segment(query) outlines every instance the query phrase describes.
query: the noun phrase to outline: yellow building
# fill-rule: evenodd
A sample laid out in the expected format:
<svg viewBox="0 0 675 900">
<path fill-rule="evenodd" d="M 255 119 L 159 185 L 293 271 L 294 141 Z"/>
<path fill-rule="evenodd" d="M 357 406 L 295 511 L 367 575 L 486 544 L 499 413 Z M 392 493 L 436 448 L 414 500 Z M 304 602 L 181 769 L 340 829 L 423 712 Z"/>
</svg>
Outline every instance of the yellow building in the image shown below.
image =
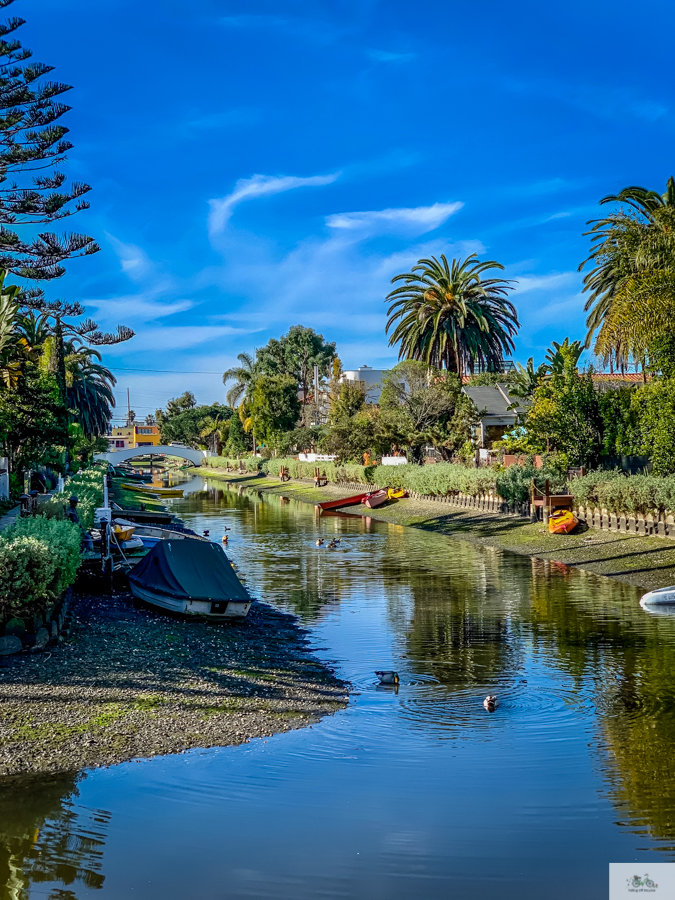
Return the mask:
<svg viewBox="0 0 675 900">
<path fill-rule="evenodd" d="M 108 439 L 110 450 L 131 449 L 148 446 L 148 447 L 160 445 L 161 441 L 159 427 L 155 425 L 138 424 L 134 423 L 132 425 L 116 427 L 112 428 L 111 434 L 108 435 Z"/>
</svg>

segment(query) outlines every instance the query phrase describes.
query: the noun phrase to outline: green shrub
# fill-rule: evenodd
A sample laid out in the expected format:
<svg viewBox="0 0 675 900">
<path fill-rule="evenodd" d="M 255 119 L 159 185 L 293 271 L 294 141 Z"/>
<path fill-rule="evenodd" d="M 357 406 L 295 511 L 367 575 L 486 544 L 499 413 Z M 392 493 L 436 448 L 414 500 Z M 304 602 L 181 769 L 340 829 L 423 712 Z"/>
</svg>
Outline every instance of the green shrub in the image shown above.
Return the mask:
<svg viewBox="0 0 675 900">
<path fill-rule="evenodd" d="M 544 490 L 546 480 L 548 480 L 551 493 L 565 493 L 567 489 L 566 477 L 558 470 L 545 468 L 537 468 L 529 462 L 524 465 L 513 465 L 497 473 L 496 480 L 497 493 L 505 500 L 511 503 L 516 502 L 524 502 L 529 499 L 532 481 L 534 478 L 539 489 Z"/>
<path fill-rule="evenodd" d="M 255 473 L 262 468 L 263 460 L 259 458 L 250 456 L 244 456 L 239 459 L 234 459 L 221 456 L 215 457 L 206 457 L 203 462 L 204 467 L 219 468 L 225 468 L 229 465 L 238 469 L 240 462 L 243 462 L 247 472 Z"/>
<path fill-rule="evenodd" d="M 81 530 L 71 522 L 39 517 L 19 519 L 15 525 L 8 528 L 0 535 L 0 611 L 4 617 L 22 611 L 31 613 L 41 611 L 58 597 L 75 579 L 80 559 Z"/>
<path fill-rule="evenodd" d="M 268 460 L 264 464 L 264 471 L 273 476 L 278 476 L 282 466 L 287 467 L 292 478 L 312 478 L 316 467 L 326 474 L 328 481 L 334 483 L 342 482 L 363 483 L 373 483 L 373 473 L 377 467 L 366 467 L 355 464 L 345 464 L 327 461 L 311 462 L 306 462 L 291 458 L 277 458 Z"/>
<path fill-rule="evenodd" d="M 67 505 L 69 497 L 74 494 L 78 497 L 78 514 L 83 527 L 86 531 L 93 526 L 95 510 L 103 505 L 103 478 L 108 468 L 108 463 L 96 463 L 72 476 L 66 481 L 65 488 L 62 493 L 54 495 L 54 500 L 63 506 Z"/>
<path fill-rule="evenodd" d="M 675 476 L 662 477 L 651 475 L 639 475 L 629 476 L 619 471 L 604 471 L 600 470 L 572 480 L 570 484 L 570 489 L 579 505 L 604 508 L 621 513 L 662 513 L 675 511 Z"/>
</svg>

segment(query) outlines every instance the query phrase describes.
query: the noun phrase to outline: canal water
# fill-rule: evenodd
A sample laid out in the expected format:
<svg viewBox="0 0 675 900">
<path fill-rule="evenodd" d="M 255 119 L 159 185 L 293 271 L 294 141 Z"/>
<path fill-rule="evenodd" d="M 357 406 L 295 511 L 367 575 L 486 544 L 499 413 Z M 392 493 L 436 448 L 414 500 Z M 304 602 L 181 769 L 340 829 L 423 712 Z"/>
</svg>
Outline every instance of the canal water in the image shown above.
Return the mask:
<svg viewBox="0 0 675 900">
<path fill-rule="evenodd" d="M 409 529 L 346 514 L 318 516 L 310 505 L 194 479 L 172 506 L 188 525 L 218 541 L 228 528 L 230 554 L 256 598 L 297 614 L 318 654 L 353 686 L 348 707 L 311 727 L 233 748 L 212 749 L 60 777 L 25 781 L 19 789 L 0 786 L 0 868 L 7 898 L 172 900 L 238 898 L 367 898 L 371 900 L 482 898 L 607 898 L 609 862 L 635 862 L 640 873 L 652 863 L 675 860 L 675 684 L 675 618 L 651 616 L 638 606 L 638 590 L 564 566 L 483 548 L 429 530 Z M 373 670 L 392 668 L 400 673 L 399 689 L 378 687 Z M 491 714 L 481 704 L 487 693 L 498 695 L 499 707 Z M 341 539 L 336 550 L 315 547 L 318 537 Z"/>
</svg>

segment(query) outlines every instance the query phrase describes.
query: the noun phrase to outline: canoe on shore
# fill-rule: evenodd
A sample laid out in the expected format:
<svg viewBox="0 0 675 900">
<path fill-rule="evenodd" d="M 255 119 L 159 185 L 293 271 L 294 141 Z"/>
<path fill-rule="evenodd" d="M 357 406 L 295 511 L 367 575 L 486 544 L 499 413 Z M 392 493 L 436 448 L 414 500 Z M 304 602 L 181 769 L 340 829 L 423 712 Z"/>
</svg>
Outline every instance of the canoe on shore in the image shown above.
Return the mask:
<svg viewBox="0 0 675 900">
<path fill-rule="evenodd" d="M 364 502 L 371 492 L 365 492 L 360 494 L 359 494 L 339 500 L 332 501 L 328 501 L 316 504 L 316 507 L 323 511 L 337 509 L 348 506 L 355 506 Z"/>
<path fill-rule="evenodd" d="M 385 488 L 370 494 L 364 499 L 364 505 L 369 508 L 376 508 L 380 506 L 389 499 L 389 494 L 388 489 Z"/>
</svg>

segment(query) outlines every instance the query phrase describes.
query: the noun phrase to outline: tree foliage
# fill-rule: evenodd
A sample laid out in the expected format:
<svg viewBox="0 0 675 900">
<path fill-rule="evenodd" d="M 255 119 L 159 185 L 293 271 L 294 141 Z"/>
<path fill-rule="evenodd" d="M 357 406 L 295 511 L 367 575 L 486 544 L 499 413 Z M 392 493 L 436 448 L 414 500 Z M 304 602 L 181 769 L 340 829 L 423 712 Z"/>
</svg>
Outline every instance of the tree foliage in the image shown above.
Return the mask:
<svg viewBox="0 0 675 900">
<path fill-rule="evenodd" d="M 162 412 L 161 421 L 157 415 L 162 444 L 182 443 L 195 449 L 206 448 L 216 451 L 218 443 L 222 441 L 222 430 L 233 415 L 232 409 L 228 406 L 217 404 L 197 406 L 190 404 L 194 396 L 190 394 L 169 402 L 166 412 Z"/>
<path fill-rule="evenodd" d="M 467 372 L 500 370 L 505 354 L 514 351 L 513 337 L 519 327 L 515 306 L 506 299 L 512 283 L 501 278 L 483 278 L 484 274 L 494 269 L 503 270 L 503 266 L 494 261 L 480 262 L 474 254 L 464 260 L 454 259 L 450 265 L 445 257 L 420 260 L 411 272 L 395 276 L 391 283 L 404 282 L 387 296 L 389 318 L 386 327 L 387 334 L 392 328 L 389 345 L 399 344 L 399 359 L 421 360 L 431 367 L 444 368 L 461 376 Z"/>
<path fill-rule="evenodd" d="M 675 181 L 671 176 L 664 194 L 634 186 L 623 189 L 620 193 L 603 198 L 601 204 L 618 204 L 618 209 L 603 218 L 590 222 L 591 250 L 589 256 L 580 266 L 580 270 L 590 264 L 590 269 L 584 279 L 584 290 L 590 294 L 585 308 L 589 311 L 586 343 L 589 347 L 595 335 L 594 353 L 606 361 L 614 361 L 620 366 L 626 365 L 631 358 L 641 361 L 650 354 L 652 345 L 664 334 L 672 333 L 675 313 Z"/>
<path fill-rule="evenodd" d="M 306 401 L 312 383 L 314 366 L 318 366 L 320 374 L 325 377 L 330 373 L 331 364 L 336 355 L 336 344 L 325 340 L 322 335 L 318 334 L 311 328 L 299 325 L 295 325 L 290 328 L 287 334 L 278 339 L 271 339 L 266 346 L 257 350 L 255 368 L 257 373 L 272 376 L 288 376 L 294 379 L 298 388 L 303 392 L 303 397 Z"/>
<path fill-rule="evenodd" d="M 66 187 L 66 176 L 57 168 L 73 145 L 67 139 L 68 129 L 59 121 L 70 108 L 60 98 L 71 89 L 69 85 L 45 79 L 54 67 L 32 61 L 32 52 L 23 47 L 15 32 L 26 22 L 15 16 L 0 25 L 0 267 L 28 280 L 48 280 L 60 277 L 64 272 L 63 262 L 71 257 L 94 254 L 99 248 L 92 238 L 81 234 L 62 234 L 40 231 L 33 238 L 20 237 L 15 228 L 20 225 L 39 226 L 50 225 L 90 206 L 84 197 L 90 189 L 87 184 L 76 182 Z M 0 0 L 0 8 L 8 8 L 15 0 Z"/>
<path fill-rule="evenodd" d="M 251 397 L 250 413 L 257 440 L 273 441 L 276 433 L 289 431 L 293 429 L 300 415 L 300 406 L 297 395 L 297 383 L 294 378 L 288 375 L 260 375 L 255 380 Z"/>
<path fill-rule="evenodd" d="M 536 389 L 532 404 L 527 413 L 525 422 L 529 442 L 540 452 L 555 450 L 566 454 L 571 464 L 590 466 L 595 465 L 599 459 L 602 448 L 602 432 L 603 426 L 598 399 L 590 373 L 577 373 L 574 352 L 570 352 L 565 360 L 562 372 L 555 372 Z"/>
</svg>

